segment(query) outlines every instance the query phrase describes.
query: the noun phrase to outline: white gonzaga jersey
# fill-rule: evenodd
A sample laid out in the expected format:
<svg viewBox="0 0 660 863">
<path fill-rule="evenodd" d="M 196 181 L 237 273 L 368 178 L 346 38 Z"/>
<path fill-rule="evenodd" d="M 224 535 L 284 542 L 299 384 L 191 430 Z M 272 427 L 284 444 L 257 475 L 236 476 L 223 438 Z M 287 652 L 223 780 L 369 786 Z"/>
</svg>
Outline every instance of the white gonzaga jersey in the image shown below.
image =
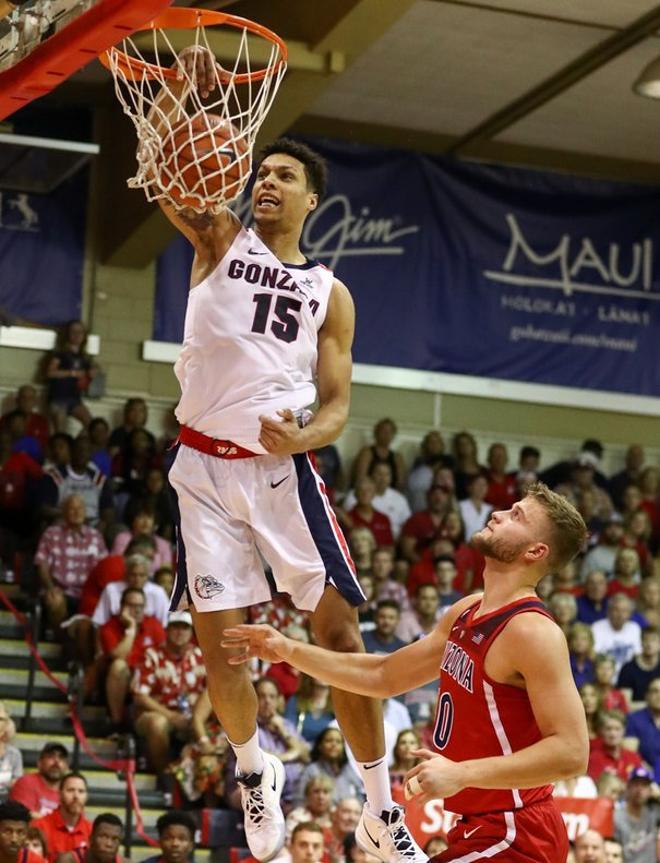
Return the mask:
<svg viewBox="0 0 660 863">
<path fill-rule="evenodd" d="M 232 245 L 211 275 L 190 291 L 186 314 L 183 347 L 174 369 L 181 386 L 182 394 L 176 413 L 179 422 L 213 438 L 230 440 L 256 453 L 265 453 L 258 441 L 261 414 L 276 417 L 276 410 L 287 408 L 297 412 L 311 405 L 316 399 L 315 377 L 318 352 L 318 332 L 325 318 L 334 276 L 330 270 L 315 262 L 298 265 L 283 264 L 258 237 L 253 230 L 242 227 Z"/>
</svg>

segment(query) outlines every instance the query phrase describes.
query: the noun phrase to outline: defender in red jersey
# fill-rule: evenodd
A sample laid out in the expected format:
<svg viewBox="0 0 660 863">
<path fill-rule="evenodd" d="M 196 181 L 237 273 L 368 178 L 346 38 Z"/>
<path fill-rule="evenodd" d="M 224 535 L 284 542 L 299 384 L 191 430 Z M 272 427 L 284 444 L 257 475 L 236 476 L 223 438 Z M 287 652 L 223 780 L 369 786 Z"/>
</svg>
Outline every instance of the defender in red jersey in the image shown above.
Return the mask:
<svg viewBox="0 0 660 863">
<path fill-rule="evenodd" d="M 425 799 L 444 798 L 447 808 L 463 816 L 449 835 L 450 847 L 434 859 L 440 863 L 470 863 L 485 859 L 510 863 L 565 863 L 568 847 L 567 833 L 551 795 L 553 781 L 585 773 L 588 755 L 588 737 L 583 709 L 571 675 L 566 639 L 536 596 L 535 587 L 542 576 L 561 568 L 577 554 L 587 534 L 583 519 L 569 502 L 538 482 L 508 511 L 494 512 L 485 528 L 472 536 L 471 544 L 485 555 L 484 594 L 465 597 L 450 608 L 430 635 L 389 655 L 347 654 L 339 665 L 334 654 L 317 647 L 293 642 L 267 626 L 240 626 L 225 631 L 225 646 L 239 649 L 232 662 L 244 662 L 255 656 L 272 662 L 283 660 L 317 678 L 350 691 L 386 698 L 441 678 L 434 736 L 436 751 L 418 750 L 421 763 L 406 775 L 407 789 Z M 357 836 L 360 843 L 369 846 L 369 838 Z"/>
</svg>

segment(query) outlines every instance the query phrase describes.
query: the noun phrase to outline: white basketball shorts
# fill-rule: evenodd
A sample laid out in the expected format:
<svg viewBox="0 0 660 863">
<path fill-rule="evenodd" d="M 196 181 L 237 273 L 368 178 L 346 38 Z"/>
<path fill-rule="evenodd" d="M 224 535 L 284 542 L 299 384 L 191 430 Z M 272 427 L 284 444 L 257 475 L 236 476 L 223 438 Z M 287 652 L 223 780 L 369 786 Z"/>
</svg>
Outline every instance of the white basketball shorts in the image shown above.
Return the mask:
<svg viewBox="0 0 660 863">
<path fill-rule="evenodd" d="M 297 609 L 314 611 L 327 584 L 333 585 L 354 607 L 365 601 L 346 542 L 327 498 L 321 478 L 307 453 L 290 456 L 262 456 L 240 459 L 221 459 L 180 444 L 168 477 L 174 497 L 177 541 L 177 568 L 171 602 L 172 610 L 186 608 L 191 604 L 199 612 L 242 608 L 269 600 L 271 593 L 260 554 L 270 565 L 278 591 L 288 593 Z"/>
</svg>

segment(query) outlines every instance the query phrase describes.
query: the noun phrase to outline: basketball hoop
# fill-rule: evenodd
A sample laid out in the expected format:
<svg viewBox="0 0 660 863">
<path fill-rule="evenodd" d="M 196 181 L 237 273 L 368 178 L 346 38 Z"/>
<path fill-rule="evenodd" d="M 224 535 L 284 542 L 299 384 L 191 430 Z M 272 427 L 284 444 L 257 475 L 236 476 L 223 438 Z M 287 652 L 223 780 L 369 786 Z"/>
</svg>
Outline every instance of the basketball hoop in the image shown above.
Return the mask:
<svg viewBox="0 0 660 863">
<path fill-rule="evenodd" d="M 252 152 L 256 136 L 272 104 L 286 69 L 287 49 L 282 39 L 266 27 L 237 16 L 215 11 L 176 7 L 166 10 L 146 26 L 141 33 L 126 38 L 117 46 L 108 50 L 99 60 L 113 73 L 117 97 L 135 126 L 139 142 L 137 152 L 138 168 L 135 176 L 127 180 L 130 188 L 143 188 L 148 200 L 165 199 L 178 207 L 191 207 L 198 211 L 219 210 L 237 197 L 247 185 L 252 166 Z M 208 51 L 215 56 L 210 28 L 233 28 L 236 45 L 231 49 L 235 56 L 230 68 L 215 63 L 215 88 L 207 98 L 203 98 L 196 85 L 196 71 L 189 75 L 178 56 L 181 45 L 175 48 L 167 31 L 193 31 L 190 47 Z M 160 61 L 163 54 L 175 57 L 173 65 L 165 65 Z"/>
</svg>

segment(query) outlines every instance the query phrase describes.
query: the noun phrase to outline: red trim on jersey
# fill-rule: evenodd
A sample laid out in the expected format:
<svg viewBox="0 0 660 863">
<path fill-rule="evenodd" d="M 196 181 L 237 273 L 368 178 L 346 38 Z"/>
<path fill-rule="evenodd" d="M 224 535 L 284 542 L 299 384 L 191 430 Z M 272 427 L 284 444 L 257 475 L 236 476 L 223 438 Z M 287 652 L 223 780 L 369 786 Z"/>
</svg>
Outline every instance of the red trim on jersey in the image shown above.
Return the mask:
<svg viewBox="0 0 660 863">
<path fill-rule="evenodd" d="M 177 440 L 184 445 L 206 454 L 223 459 L 240 459 L 244 458 L 257 457 L 258 454 L 248 450 L 228 440 L 215 439 L 205 435 L 187 426 L 181 426 Z"/>
<path fill-rule="evenodd" d="M 316 467 L 316 460 L 309 451 L 306 455 L 320 493 L 334 534 L 341 548 L 346 561 L 354 575 L 357 575 L 356 567 L 351 555 L 349 547 L 337 519 L 327 494 L 324 483 Z"/>
</svg>

